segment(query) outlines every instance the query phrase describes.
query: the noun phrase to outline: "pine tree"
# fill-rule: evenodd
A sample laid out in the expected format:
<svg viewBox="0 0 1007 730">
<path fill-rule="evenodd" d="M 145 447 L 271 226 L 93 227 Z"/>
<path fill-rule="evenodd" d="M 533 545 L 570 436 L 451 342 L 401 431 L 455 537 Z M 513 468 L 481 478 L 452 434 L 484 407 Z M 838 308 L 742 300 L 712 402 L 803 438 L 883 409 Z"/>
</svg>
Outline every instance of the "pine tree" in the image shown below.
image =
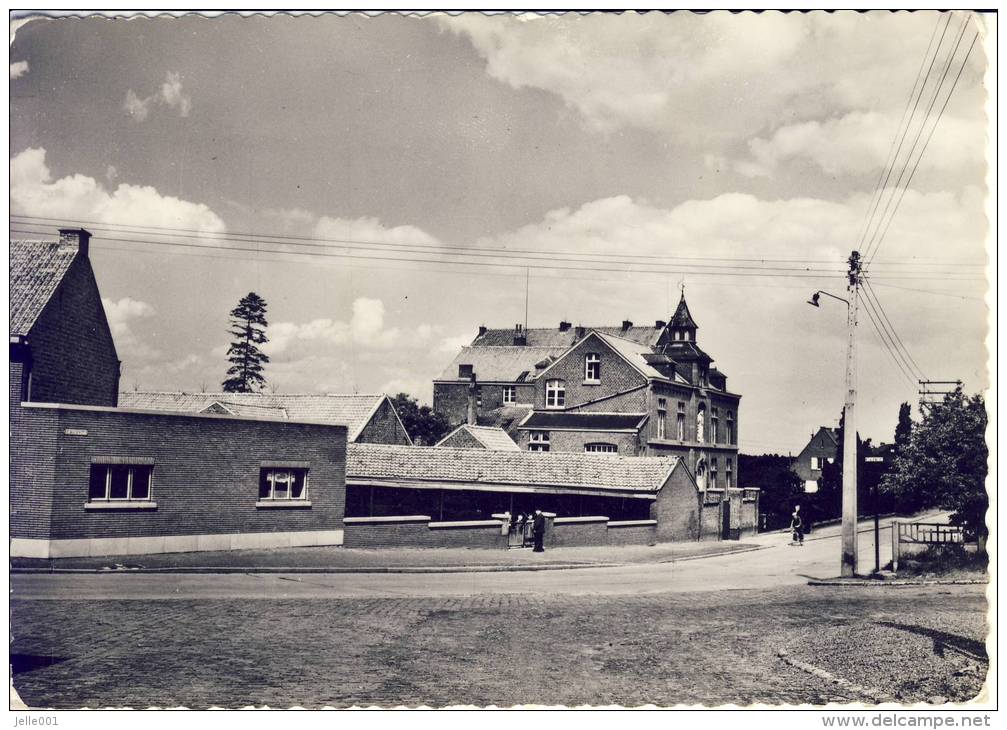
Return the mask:
<svg viewBox="0 0 1007 730">
<path fill-rule="evenodd" d="M 898 420 L 894 436 L 894 441 L 897 453 L 903 452 L 908 446 L 910 442 L 912 433 L 911 409 L 909 402 L 903 402 L 899 409 Z"/>
<path fill-rule="evenodd" d="M 234 337 L 226 354 L 231 365 L 227 372 L 227 378 L 222 385 L 224 391 L 244 393 L 257 392 L 265 385 L 265 379 L 262 373 L 264 364 L 269 362 L 269 357 L 258 348 L 269 340 L 264 331 L 268 323 L 265 317 L 267 306 L 265 301 L 252 291 L 240 300 L 237 306 L 230 313 L 229 333 Z"/>
</svg>

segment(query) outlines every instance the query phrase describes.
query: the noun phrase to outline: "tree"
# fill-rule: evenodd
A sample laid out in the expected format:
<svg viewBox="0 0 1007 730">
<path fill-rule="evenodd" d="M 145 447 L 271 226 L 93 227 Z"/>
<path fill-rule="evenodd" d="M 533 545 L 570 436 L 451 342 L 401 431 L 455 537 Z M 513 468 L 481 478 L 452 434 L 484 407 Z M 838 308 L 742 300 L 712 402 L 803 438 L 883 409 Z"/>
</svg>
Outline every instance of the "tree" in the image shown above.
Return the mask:
<svg viewBox="0 0 1007 730">
<path fill-rule="evenodd" d="M 226 354 L 231 365 L 227 372 L 227 378 L 222 385 L 224 392 L 250 393 L 260 391 L 265 384 L 265 379 L 262 373 L 264 364 L 269 362 L 268 356 L 259 349 L 260 345 L 269 342 L 264 330 L 268 324 L 265 317 L 267 306 L 265 301 L 252 291 L 240 300 L 237 306 L 230 313 L 229 333 L 234 337 Z"/>
<path fill-rule="evenodd" d="M 898 453 L 907 447 L 910 441 L 912 433 L 911 408 L 909 402 L 904 402 L 900 405 L 897 425 L 895 430 L 894 439 L 895 448 Z"/>
<path fill-rule="evenodd" d="M 842 482 L 844 468 L 845 408 L 840 417 L 837 432 L 837 443 L 836 456 L 832 463 L 826 462 L 823 467 L 820 487 L 815 501 L 817 518 L 824 520 L 841 517 L 843 492 Z M 864 514 L 870 510 L 872 496 L 866 487 L 864 476 L 864 459 L 870 448 L 869 440 L 866 444 L 860 438 L 858 432 L 856 440 L 857 466 L 857 492 L 858 514 Z"/>
<path fill-rule="evenodd" d="M 987 414 L 982 395 L 966 396 L 959 387 L 938 403 L 921 403 L 921 421 L 913 427 L 908 445 L 896 455 L 893 465 L 884 478 L 883 486 L 899 496 L 900 504 L 907 498 L 924 506 L 953 510 L 951 523 L 965 526 L 971 536 L 985 537 L 988 531 L 984 520 L 989 500 L 985 489 L 988 453 L 985 437 Z"/>
<path fill-rule="evenodd" d="M 743 474 L 745 487 L 755 487 L 760 489 L 759 506 L 760 512 L 765 518 L 765 529 L 771 530 L 786 527 L 789 523 L 795 505 L 802 504 L 802 513 L 807 512 L 806 498 L 800 478 L 791 468 L 792 458 L 775 454 L 753 455 L 738 454 L 738 472 Z"/>
<path fill-rule="evenodd" d="M 391 400 L 407 432 L 415 444 L 431 446 L 439 441 L 450 429 L 450 425 L 445 416 L 435 412 L 427 405 L 420 406 L 417 400 L 405 393 L 400 392 Z"/>
</svg>

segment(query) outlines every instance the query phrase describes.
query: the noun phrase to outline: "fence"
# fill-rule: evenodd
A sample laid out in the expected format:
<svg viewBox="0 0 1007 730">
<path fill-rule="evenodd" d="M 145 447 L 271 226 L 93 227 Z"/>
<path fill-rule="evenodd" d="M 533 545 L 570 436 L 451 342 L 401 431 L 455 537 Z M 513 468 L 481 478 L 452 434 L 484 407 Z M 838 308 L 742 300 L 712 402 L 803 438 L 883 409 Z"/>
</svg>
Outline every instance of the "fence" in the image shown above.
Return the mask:
<svg viewBox="0 0 1007 730">
<path fill-rule="evenodd" d="M 964 545 L 966 541 L 964 527 L 942 523 L 913 522 L 909 523 L 894 521 L 892 532 L 892 570 L 897 572 L 899 559 L 904 550 L 915 552 L 930 545 L 948 545 L 953 544 Z"/>
</svg>

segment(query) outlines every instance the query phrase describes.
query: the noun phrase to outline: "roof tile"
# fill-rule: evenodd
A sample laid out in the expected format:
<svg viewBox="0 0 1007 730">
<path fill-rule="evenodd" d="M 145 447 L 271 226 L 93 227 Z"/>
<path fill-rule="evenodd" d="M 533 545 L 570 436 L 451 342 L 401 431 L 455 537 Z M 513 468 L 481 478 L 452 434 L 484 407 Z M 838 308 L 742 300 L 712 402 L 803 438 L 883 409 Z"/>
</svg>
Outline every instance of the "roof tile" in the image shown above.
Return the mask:
<svg viewBox="0 0 1007 730">
<path fill-rule="evenodd" d="M 78 252 L 77 245 L 61 244 L 57 242 L 10 240 L 9 260 L 10 264 L 9 286 L 10 302 L 9 322 L 11 335 L 27 335 L 62 280 Z"/>
</svg>

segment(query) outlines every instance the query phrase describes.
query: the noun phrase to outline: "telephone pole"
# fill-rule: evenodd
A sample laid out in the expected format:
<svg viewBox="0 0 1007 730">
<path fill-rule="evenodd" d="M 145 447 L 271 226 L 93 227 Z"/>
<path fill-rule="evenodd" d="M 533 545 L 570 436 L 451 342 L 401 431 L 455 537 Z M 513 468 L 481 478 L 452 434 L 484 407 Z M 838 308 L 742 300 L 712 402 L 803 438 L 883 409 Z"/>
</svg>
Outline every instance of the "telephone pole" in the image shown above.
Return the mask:
<svg viewBox="0 0 1007 730">
<path fill-rule="evenodd" d="M 857 501 L 857 430 L 855 416 L 856 386 L 856 332 L 860 285 L 862 280 L 862 267 L 859 251 L 853 251 L 849 259 L 848 290 L 850 297 L 848 311 L 848 342 L 846 364 L 846 395 L 844 407 L 844 428 L 842 494 L 842 552 L 841 573 L 842 577 L 854 577 L 857 573 L 857 520 L 858 516 Z"/>
</svg>

